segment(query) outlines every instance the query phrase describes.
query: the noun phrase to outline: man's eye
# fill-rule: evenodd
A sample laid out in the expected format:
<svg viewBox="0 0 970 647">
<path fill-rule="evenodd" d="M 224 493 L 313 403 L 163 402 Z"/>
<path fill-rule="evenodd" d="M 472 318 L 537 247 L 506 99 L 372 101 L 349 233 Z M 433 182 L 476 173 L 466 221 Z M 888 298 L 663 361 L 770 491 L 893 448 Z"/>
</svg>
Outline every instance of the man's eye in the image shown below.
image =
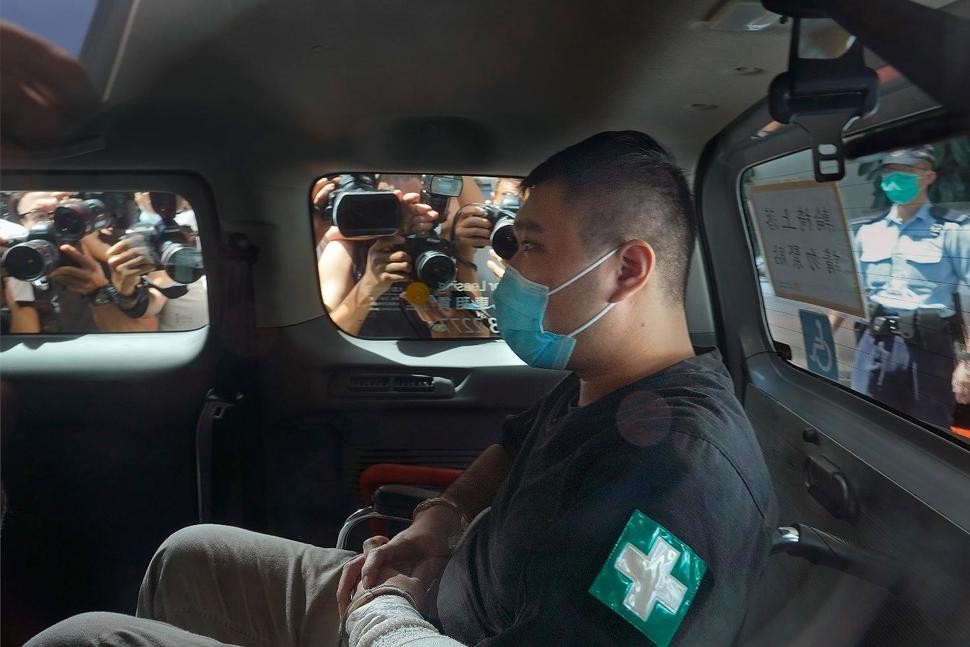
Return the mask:
<svg viewBox="0 0 970 647">
<path fill-rule="evenodd" d="M 532 241 L 524 240 L 518 243 L 518 247 L 519 251 L 534 251 L 538 249 L 539 245 Z"/>
</svg>

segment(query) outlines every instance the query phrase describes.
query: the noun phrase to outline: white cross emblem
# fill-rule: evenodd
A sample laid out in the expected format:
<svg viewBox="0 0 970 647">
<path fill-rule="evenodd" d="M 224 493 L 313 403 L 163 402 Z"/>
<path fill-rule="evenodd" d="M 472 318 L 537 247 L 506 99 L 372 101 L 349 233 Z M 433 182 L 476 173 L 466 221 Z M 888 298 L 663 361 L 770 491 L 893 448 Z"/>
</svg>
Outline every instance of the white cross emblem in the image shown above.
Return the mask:
<svg viewBox="0 0 970 647">
<path fill-rule="evenodd" d="M 623 600 L 624 606 L 645 622 L 649 616 L 657 602 L 673 613 L 677 613 L 688 589 L 685 585 L 672 576 L 671 572 L 682 554 L 662 538 L 657 537 L 649 553 L 645 554 L 630 543 L 626 544 L 615 562 L 615 569 L 632 581 Z"/>
</svg>

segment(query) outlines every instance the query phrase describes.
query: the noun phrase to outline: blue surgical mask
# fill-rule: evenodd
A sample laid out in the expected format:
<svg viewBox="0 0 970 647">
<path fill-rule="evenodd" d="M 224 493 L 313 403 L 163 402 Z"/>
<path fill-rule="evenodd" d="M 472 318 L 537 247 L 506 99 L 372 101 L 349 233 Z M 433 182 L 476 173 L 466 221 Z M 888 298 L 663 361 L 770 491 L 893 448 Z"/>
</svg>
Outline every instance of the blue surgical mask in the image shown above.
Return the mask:
<svg viewBox="0 0 970 647">
<path fill-rule="evenodd" d="M 566 335 L 549 332 L 543 329 L 543 321 L 550 296 L 562 290 L 591 272 L 619 251 L 614 249 L 601 257 L 567 281 L 553 289 L 525 278 L 514 266 L 507 269 L 493 295 L 496 319 L 502 336 L 516 355 L 529 365 L 534 367 L 561 370 L 566 367 L 576 344 L 575 336 L 593 325 L 614 307 L 616 303 L 610 303 L 584 324 Z"/>
<path fill-rule="evenodd" d="M 894 171 L 885 175 L 881 181 L 881 188 L 892 203 L 899 204 L 907 204 L 916 198 L 920 191 L 918 184 L 919 175 L 900 171 Z"/>
</svg>

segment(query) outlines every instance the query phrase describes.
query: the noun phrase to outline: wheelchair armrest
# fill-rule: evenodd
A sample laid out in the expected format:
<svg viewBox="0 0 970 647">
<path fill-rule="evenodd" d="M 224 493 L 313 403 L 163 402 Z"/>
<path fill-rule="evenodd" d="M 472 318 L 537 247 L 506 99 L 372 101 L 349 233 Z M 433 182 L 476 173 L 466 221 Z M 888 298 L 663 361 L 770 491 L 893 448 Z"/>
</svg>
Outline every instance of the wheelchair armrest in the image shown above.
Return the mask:
<svg viewBox="0 0 970 647">
<path fill-rule="evenodd" d="M 422 501 L 429 498 L 440 496 L 442 489 L 406 485 L 391 484 L 381 486 L 375 491 L 372 500 L 372 505 L 378 514 L 411 519 L 414 508 Z"/>
</svg>

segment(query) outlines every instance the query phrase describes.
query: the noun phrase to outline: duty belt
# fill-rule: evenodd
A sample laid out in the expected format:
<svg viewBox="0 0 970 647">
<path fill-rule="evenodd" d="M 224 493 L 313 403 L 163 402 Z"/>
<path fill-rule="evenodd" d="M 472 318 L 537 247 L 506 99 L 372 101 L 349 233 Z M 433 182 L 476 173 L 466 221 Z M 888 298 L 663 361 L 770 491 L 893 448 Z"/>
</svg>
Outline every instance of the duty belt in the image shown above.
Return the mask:
<svg viewBox="0 0 970 647">
<path fill-rule="evenodd" d="M 957 321 L 956 316 L 942 317 L 937 309 L 917 309 L 917 310 L 896 314 L 878 314 L 872 317 L 869 325 L 873 335 L 897 335 L 907 340 L 913 340 L 919 332 L 924 336 L 933 336 L 943 334 L 954 334 L 954 325 Z"/>
</svg>

